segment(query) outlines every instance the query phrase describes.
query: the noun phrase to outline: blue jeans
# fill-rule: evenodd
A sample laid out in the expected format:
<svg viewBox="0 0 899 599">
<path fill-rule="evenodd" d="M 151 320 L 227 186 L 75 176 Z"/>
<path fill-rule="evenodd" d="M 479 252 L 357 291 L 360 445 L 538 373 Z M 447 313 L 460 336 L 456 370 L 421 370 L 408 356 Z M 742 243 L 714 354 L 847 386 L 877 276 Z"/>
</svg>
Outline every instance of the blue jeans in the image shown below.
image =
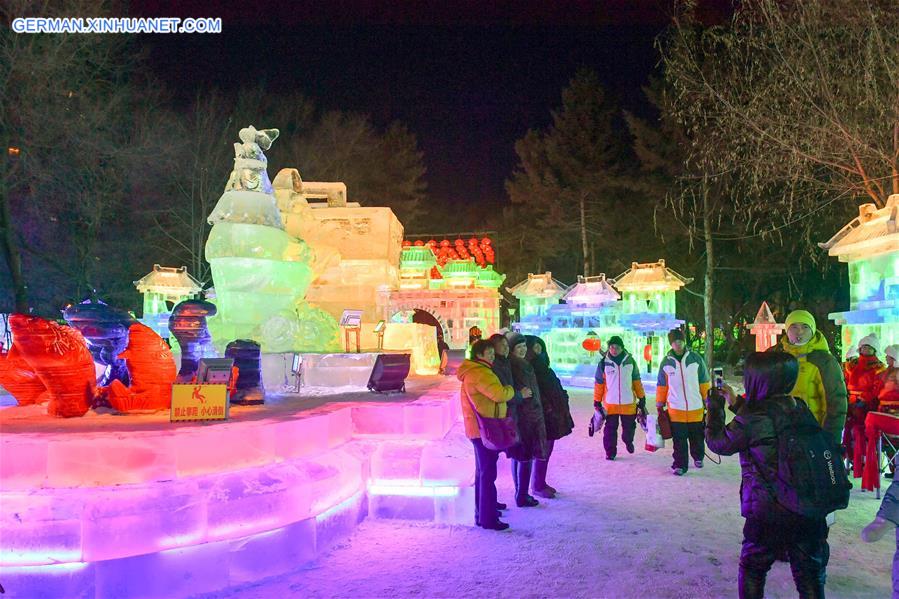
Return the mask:
<svg viewBox="0 0 899 599">
<path fill-rule="evenodd" d="M 495 483 L 497 475 L 497 464 L 499 452 L 486 448 L 480 438 L 471 440 L 474 448 L 476 463 L 475 490 L 475 520 L 478 525 L 488 527 L 496 524 L 498 517 L 496 508 L 497 494 Z"/>
</svg>

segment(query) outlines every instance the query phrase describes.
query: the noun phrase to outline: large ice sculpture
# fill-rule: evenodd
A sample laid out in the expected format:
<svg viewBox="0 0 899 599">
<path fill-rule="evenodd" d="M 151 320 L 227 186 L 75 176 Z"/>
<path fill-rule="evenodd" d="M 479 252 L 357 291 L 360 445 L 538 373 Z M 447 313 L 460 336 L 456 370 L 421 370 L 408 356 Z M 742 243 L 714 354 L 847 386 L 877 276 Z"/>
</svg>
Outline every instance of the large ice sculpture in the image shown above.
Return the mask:
<svg viewBox="0 0 899 599">
<path fill-rule="evenodd" d="M 313 278 L 314 253 L 303 241 L 286 233 L 266 170 L 267 161 L 263 153 L 279 135 L 276 129 L 258 131 L 252 126 L 240 131 L 241 144 L 235 144 L 235 164 L 224 193 L 207 220 L 213 225 L 206 246 L 206 258 L 210 262 L 215 288 L 217 315 L 208 321 L 215 344 L 221 348 L 234 339 L 252 339 L 259 342 L 263 352 L 324 351 L 336 349 L 338 327 L 331 317 L 302 300 Z M 304 312 L 302 320 L 297 310 Z"/>
</svg>

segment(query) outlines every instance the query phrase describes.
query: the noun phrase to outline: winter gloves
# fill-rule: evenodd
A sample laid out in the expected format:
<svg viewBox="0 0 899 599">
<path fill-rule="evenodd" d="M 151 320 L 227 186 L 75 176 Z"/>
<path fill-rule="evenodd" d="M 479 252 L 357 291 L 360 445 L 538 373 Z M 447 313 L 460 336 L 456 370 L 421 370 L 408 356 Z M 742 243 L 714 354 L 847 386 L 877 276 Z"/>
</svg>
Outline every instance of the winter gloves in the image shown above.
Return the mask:
<svg viewBox="0 0 899 599">
<path fill-rule="evenodd" d="M 637 402 L 636 415 L 636 420 L 644 432 L 648 431 L 647 424 L 647 411 L 645 403 L 646 401 L 645 397 L 640 397 Z"/>
</svg>

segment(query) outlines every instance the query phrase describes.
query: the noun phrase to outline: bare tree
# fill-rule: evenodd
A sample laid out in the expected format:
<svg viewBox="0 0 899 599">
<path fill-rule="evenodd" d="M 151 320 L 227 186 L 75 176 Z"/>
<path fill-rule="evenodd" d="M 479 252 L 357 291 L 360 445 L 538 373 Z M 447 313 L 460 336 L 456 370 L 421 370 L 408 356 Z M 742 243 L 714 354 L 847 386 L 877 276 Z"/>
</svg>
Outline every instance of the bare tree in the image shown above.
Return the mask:
<svg viewBox="0 0 899 599">
<path fill-rule="evenodd" d="M 0 243 L 12 284 L 15 311 L 29 310 L 29 284 L 38 279 L 26 269 L 49 268 L 66 292 L 80 297 L 98 287 L 105 270 L 122 262 L 103 258 L 101 247 L 109 229 L 124 216 L 121 212 L 134 188 L 141 187 L 134 172 L 159 152 L 159 146 L 150 147 L 146 118 L 159 98 L 147 89 L 135 94 L 133 62 L 128 56 L 126 36 L 59 34 L 14 34 L 7 25 L 0 30 L 0 185 Z M 3 21 L 30 16 L 104 16 L 110 13 L 109 3 L 98 0 L 66 0 L 58 2 L 9 1 L 1 6 Z M 31 286 L 37 294 L 46 290 Z"/>
<path fill-rule="evenodd" d="M 890 193 L 899 193 L 899 11 L 891 0 L 864 0 L 857 2 L 750 0 L 737 9 L 731 21 L 722 26 L 703 27 L 692 19 L 692 3 L 677 17 L 662 45 L 665 74 L 673 89 L 673 111 L 691 133 L 702 131 L 702 136 L 692 134 L 694 155 L 701 152 L 717 172 L 738 172 L 749 192 L 761 193 L 774 187 L 802 192 L 784 197 L 778 205 L 788 220 L 810 208 L 804 199 L 819 203 L 833 197 L 866 198 L 881 206 Z"/>
</svg>

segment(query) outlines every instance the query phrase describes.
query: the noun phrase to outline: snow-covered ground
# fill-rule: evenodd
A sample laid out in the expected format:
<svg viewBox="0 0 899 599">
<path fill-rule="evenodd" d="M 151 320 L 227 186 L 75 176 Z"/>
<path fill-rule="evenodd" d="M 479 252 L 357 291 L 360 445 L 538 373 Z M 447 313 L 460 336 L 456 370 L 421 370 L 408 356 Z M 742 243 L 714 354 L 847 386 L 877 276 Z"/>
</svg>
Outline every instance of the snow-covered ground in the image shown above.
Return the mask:
<svg viewBox="0 0 899 599">
<path fill-rule="evenodd" d="M 572 407 L 577 427 L 573 434 L 559 442 L 550 466 L 549 482 L 561 492 L 557 499 L 544 501 L 536 508 L 507 510 L 504 518 L 512 527 L 504 532 L 487 531 L 471 526 L 446 526 L 405 521 L 365 520 L 349 538 L 311 566 L 285 576 L 260 581 L 210 598 L 317 597 L 508 597 L 719 598 L 736 596 L 736 578 L 743 520 L 739 514 L 739 465 L 736 457 L 724 458 L 721 466 L 706 460 L 706 467 L 680 478 L 670 475 L 670 449 L 652 454 L 642 450 L 643 431 L 637 430 L 637 453 L 629 456 L 621 445 L 617 461 L 606 462 L 599 437 L 589 438 L 585 429 L 593 405 L 589 391 L 572 392 Z M 871 493 L 861 493 L 856 483 L 849 509 L 840 512 L 830 534 L 831 555 L 827 586 L 828 597 L 890 597 L 890 568 L 895 545 L 891 534 L 876 544 L 862 544 L 857 533 L 875 514 L 879 503 Z M 787 563 L 776 563 L 768 577 L 767 597 L 796 597 Z M 513 505 L 508 463 L 500 460 L 499 499 Z"/>
</svg>

